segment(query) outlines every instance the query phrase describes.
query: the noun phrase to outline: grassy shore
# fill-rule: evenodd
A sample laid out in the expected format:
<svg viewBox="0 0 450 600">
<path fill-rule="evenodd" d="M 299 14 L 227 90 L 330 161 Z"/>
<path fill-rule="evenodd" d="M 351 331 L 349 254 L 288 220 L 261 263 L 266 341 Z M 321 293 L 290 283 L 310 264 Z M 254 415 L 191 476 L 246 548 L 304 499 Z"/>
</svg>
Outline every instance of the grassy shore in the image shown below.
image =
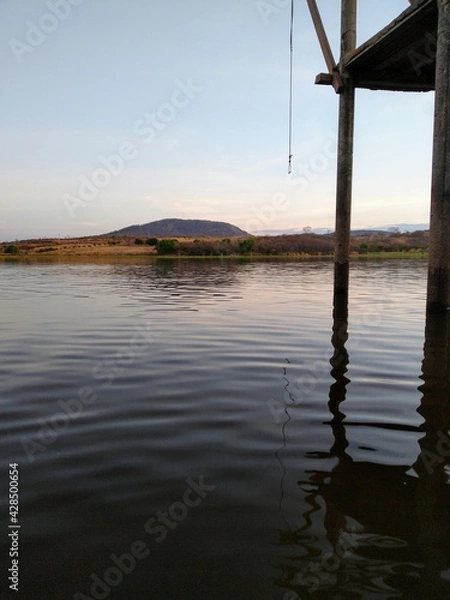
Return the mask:
<svg viewBox="0 0 450 600">
<path fill-rule="evenodd" d="M 230 257 L 302 259 L 321 258 L 333 258 L 334 244 L 333 235 L 323 236 L 311 234 L 271 236 L 236 238 L 197 238 L 151 239 L 145 240 L 126 237 L 89 237 L 65 239 L 36 239 L 4 243 L 0 243 L 0 260 L 34 260 L 105 259 L 146 259 L 160 257 L 191 257 L 199 258 Z M 398 235 L 385 235 L 381 240 L 370 240 L 366 237 L 352 239 L 351 259 L 427 258 L 427 240 Z"/>
</svg>

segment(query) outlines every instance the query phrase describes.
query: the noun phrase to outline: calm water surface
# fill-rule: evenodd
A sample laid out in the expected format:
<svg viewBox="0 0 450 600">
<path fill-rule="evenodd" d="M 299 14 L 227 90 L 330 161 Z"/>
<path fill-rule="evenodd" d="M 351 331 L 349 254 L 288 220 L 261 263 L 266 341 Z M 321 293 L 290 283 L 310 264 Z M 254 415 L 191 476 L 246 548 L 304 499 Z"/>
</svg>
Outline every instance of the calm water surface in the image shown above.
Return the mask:
<svg viewBox="0 0 450 600">
<path fill-rule="evenodd" d="M 349 315 L 332 313 L 332 264 L 324 262 L 165 261 L 148 264 L 0 264 L 1 336 L 1 451 L 3 536 L 1 540 L 2 598 L 44 599 L 249 600 L 444 598 L 450 597 L 449 408 L 448 321 L 428 319 L 425 338 L 426 262 L 402 261 L 358 263 L 353 266 Z M 8 590 L 9 551 L 7 493 L 8 464 L 18 462 L 20 473 L 20 593 Z"/>
</svg>

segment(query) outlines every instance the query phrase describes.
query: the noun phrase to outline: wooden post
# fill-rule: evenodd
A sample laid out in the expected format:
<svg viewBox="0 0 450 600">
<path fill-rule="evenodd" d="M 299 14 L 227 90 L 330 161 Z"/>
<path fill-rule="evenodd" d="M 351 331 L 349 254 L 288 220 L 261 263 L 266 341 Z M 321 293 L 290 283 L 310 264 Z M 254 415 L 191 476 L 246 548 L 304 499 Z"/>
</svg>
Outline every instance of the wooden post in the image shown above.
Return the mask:
<svg viewBox="0 0 450 600">
<path fill-rule="evenodd" d="M 436 83 L 432 181 L 431 200 L 429 258 L 428 275 L 427 308 L 430 311 L 442 311 L 450 308 L 450 130 L 450 0 L 438 0 L 438 9 L 439 13 L 436 58 Z"/>
<path fill-rule="evenodd" d="M 355 103 L 355 89 L 352 80 L 342 68 L 343 60 L 347 54 L 356 48 L 356 0 L 342 0 L 341 41 L 341 76 L 345 84 L 340 94 L 339 111 L 338 155 L 337 174 L 336 211 L 335 246 L 334 294 L 348 294 L 349 282 L 349 264 L 353 166 L 354 117 Z"/>
</svg>

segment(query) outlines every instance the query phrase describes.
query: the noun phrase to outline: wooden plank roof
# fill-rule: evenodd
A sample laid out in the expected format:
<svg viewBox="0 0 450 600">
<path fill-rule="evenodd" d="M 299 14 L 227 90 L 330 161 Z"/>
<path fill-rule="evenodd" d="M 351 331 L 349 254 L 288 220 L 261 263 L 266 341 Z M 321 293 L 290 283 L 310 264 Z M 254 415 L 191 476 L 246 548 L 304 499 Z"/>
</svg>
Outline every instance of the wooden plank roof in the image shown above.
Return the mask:
<svg viewBox="0 0 450 600">
<path fill-rule="evenodd" d="M 347 69 L 354 81 L 356 87 L 361 88 L 380 90 L 409 91 L 430 91 L 435 89 L 435 72 L 438 11 L 437 0 L 418 0 L 415 4 L 406 9 L 401 15 L 370 39 L 344 58 L 340 67 Z"/>
</svg>

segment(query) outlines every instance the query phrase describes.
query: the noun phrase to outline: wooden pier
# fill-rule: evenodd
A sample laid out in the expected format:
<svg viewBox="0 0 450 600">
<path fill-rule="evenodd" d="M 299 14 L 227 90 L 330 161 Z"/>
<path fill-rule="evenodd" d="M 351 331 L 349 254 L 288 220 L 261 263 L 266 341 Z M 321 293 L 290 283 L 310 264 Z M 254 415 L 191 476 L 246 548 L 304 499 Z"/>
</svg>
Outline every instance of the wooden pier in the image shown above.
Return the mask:
<svg viewBox="0 0 450 600">
<path fill-rule="evenodd" d="M 424 92 L 435 91 L 435 108 L 430 220 L 430 237 L 427 304 L 428 311 L 441 311 L 450 309 L 450 138 L 450 43 L 450 0 L 413 0 L 405 1 L 405 11 L 378 33 L 359 47 L 356 43 L 357 0 L 341 0 L 341 50 L 339 64 L 334 62 L 315 0 L 307 0 L 328 68 L 328 73 L 317 75 L 316 84 L 332 85 L 339 96 L 339 119 L 335 251 L 335 298 L 349 293 L 349 259 L 352 195 L 355 92 L 357 88 L 411 92 Z"/>
</svg>

